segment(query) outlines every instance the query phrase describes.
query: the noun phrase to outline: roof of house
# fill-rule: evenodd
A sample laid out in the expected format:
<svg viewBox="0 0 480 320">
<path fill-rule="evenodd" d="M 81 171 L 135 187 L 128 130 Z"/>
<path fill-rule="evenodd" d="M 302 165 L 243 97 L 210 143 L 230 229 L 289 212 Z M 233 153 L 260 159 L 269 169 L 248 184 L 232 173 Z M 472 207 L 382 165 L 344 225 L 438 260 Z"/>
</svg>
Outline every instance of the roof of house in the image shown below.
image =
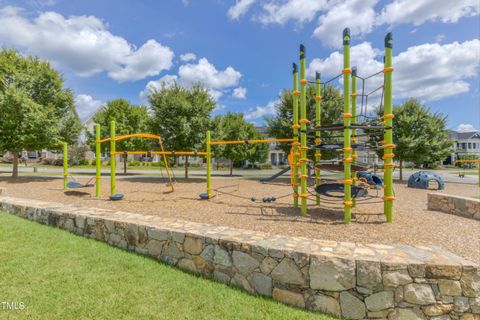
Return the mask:
<svg viewBox="0 0 480 320">
<path fill-rule="evenodd" d="M 450 129 L 449 137 L 453 139 L 460 140 L 470 139 L 475 138 L 479 138 L 480 140 L 480 132 L 478 131 L 466 132 L 462 132 L 451 130 Z"/>
</svg>

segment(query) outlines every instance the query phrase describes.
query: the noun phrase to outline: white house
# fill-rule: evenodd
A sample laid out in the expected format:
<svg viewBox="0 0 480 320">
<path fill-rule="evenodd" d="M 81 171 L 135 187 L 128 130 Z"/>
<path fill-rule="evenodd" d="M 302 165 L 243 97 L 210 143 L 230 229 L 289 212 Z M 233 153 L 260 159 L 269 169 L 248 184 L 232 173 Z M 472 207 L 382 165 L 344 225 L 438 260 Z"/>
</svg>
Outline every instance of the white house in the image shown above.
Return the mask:
<svg viewBox="0 0 480 320">
<path fill-rule="evenodd" d="M 475 155 L 480 158 L 480 131 L 462 132 L 451 130 L 449 134 L 449 137 L 454 140 L 453 145 L 454 150 L 451 154 L 449 158 L 444 161 L 445 164 L 451 164 L 457 159 L 463 155 Z"/>
</svg>

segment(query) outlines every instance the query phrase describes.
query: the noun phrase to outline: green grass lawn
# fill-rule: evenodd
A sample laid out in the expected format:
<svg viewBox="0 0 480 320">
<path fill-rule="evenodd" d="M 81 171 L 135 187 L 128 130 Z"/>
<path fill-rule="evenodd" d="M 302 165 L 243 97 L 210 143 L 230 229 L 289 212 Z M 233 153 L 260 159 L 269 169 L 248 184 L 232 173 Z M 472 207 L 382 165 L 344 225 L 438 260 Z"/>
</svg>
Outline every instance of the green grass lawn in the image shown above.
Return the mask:
<svg viewBox="0 0 480 320">
<path fill-rule="evenodd" d="M 229 286 L 186 273 L 152 259 L 112 247 L 104 243 L 77 236 L 65 231 L 42 225 L 0 212 L 0 301 L 22 302 L 26 305 L 24 310 L 3 310 L 0 303 L 0 319 L 7 319 L 267 319 L 308 319 L 331 320 L 335 318 L 288 307 L 269 299 L 253 296 Z"/>
</svg>

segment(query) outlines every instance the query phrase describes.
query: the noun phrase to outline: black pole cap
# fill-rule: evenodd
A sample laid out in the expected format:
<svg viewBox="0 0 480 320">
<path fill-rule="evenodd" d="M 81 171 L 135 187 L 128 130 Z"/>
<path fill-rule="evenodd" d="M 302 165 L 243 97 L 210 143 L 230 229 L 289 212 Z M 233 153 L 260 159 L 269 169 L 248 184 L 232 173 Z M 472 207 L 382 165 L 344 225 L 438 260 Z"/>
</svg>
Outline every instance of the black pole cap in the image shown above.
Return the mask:
<svg viewBox="0 0 480 320">
<path fill-rule="evenodd" d="M 391 32 L 390 32 L 386 35 L 385 40 L 385 47 L 388 48 L 392 48 L 393 46 L 393 37 Z"/>
<path fill-rule="evenodd" d="M 316 72 L 315 76 L 316 74 L 316 79 L 319 80 L 320 80 L 321 75 L 320 72 Z"/>
<path fill-rule="evenodd" d="M 343 45 L 349 45 L 350 43 L 350 30 L 349 28 L 345 28 L 343 31 Z"/>
<path fill-rule="evenodd" d="M 297 64 L 295 63 L 293 63 L 292 66 L 292 71 L 294 74 L 298 72 Z"/>
<path fill-rule="evenodd" d="M 356 76 L 357 74 L 357 68 L 358 67 L 354 66 L 352 68 L 352 76 Z"/>
<path fill-rule="evenodd" d="M 300 46 L 300 59 L 302 59 L 306 57 L 306 49 L 304 45 L 302 43 Z"/>
</svg>

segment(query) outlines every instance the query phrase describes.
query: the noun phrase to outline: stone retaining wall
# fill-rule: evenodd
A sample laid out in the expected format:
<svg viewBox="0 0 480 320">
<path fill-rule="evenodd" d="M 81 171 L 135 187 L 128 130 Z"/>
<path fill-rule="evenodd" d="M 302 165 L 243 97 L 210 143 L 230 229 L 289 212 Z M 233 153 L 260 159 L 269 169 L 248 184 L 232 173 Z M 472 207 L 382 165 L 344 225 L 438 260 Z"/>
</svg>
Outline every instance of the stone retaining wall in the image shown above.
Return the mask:
<svg viewBox="0 0 480 320">
<path fill-rule="evenodd" d="M 480 220 L 480 199 L 473 198 L 439 193 L 428 193 L 428 199 L 427 206 L 429 210 L 439 211 L 462 216 L 473 219 Z"/>
<path fill-rule="evenodd" d="M 0 209 L 24 218 L 57 227 L 119 247 L 145 254 L 188 271 L 240 287 L 249 292 L 271 297 L 276 300 L 301 308 L 325 312 L 351 319 L 367 319 L 410 320 L 423 319 L 446 320 L 450 319 L 480 320 L 480 267 L 438 247 L 377 245 L 373 244 L 366 245 L 275 235 L 252 231 L 124 212 L 118 212 L 102 209 L 92 209 L 61 204 L 14 198 L 0 197 Z"/>
</svg>

